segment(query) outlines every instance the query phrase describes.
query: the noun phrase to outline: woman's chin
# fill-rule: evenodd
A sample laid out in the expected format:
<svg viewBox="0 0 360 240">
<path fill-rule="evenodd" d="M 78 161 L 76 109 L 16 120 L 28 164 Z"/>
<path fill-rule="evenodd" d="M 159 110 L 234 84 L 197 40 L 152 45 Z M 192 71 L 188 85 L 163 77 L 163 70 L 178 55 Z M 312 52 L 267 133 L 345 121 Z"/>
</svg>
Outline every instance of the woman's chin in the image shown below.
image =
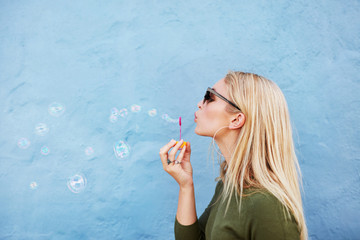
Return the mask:
<svg viewBox="0 0 360 240">
<path fill-rule="evenodd" d="M 201 136 L 201 133 L 196 127 L 194 131 L 195 133 L 196 134 Z"/>
<path fill-rule="evenodd" d="M 201 131 L 196 128 L 195 128 L 194 132 L 196 132 L 194 133 L 200 136 L 208 136 L 203 132 Z"/>
</svg>

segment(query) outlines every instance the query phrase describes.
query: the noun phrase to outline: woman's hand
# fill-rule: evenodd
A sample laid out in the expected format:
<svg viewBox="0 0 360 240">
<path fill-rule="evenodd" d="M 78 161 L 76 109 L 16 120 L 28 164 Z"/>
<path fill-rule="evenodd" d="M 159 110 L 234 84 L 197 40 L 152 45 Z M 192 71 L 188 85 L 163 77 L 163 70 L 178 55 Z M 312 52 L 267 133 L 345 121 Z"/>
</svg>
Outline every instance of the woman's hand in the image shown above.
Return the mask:
<svg viewBox="0 0 360 240">
<path fill-rule="evenodd" d="M 176 145 L 176 140 L 172 140 L 161 148 L 159 153 L 163 166 L 164 170 L 170 174 L 178 183 L 181 188 L 184 187 L 193 186 L 192 165 L 191 167 L 190 159 L 191 151 L 190 142 L 187 142 L 185 146 L 184 145 L 179 154 L 175 160 L 176 154 L 183 142 L 183 140 L 179 141 Z M 172 161 L 168 165 L 168 160 Z M 170 151 L 171 147 L 173 149 Z"/>
</svg>

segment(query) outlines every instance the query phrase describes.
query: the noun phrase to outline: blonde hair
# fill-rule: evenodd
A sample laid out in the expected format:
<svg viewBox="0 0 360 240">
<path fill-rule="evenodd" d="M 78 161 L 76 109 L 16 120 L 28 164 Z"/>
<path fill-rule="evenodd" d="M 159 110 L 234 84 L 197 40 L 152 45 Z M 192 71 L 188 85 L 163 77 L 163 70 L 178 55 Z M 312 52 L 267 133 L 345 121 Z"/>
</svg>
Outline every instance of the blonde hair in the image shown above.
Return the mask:
<svg viewBox="0 0 360 240">
<path fill-rule="evenodd" d="M 244 196 L 243 189 L 252 187 L 261 189 L 265 189 L 275 196 L 284 206 L 288 215 L 292 214 L 297 222 L 301 235 L 301 239 L 307 239 L 307 230 L 304 217 L 300 190 L 301 180 L 301 172 L 295 152 L 292 136 L 292 129 L 287 104 L 284 95 L 278 86 L 273 82 L 261 76 L 252 73 L 236 72 L 229 72 L 224 79 L 227 86 L 230 98 L 241 110 L 245 116 L 246 120 L 239 133 L 233 154 L 229 162 L 224 161 L 221 163 L 220 178 L 224 181 L 223 200 L 228 198 L 228 207 L 232 196 L 236 191 L 240 196 Z M 226 110 L 234 114 L 240 111 L 229 105 Z M 241 197 L 240 201 L 239 210 L 241 207 Z"/>
</svg>

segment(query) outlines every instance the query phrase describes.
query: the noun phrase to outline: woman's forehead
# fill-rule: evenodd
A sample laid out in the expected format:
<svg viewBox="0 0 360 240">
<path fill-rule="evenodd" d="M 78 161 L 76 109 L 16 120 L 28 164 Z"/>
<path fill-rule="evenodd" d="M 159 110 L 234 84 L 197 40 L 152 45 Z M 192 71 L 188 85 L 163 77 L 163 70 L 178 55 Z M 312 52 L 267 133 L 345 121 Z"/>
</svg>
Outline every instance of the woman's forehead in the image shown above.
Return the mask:
<svg viewBox="0 0 360 240">
<path fill-rule="evenodd" d="M 227 97 L 228 96 L 227 91 L 227 86 L 224 80 L 225 79 L 222 79 L 220 80 L 214 84 L 212 88 L 217 92 L 224 96 L 225 97 Z"/>
</svg>

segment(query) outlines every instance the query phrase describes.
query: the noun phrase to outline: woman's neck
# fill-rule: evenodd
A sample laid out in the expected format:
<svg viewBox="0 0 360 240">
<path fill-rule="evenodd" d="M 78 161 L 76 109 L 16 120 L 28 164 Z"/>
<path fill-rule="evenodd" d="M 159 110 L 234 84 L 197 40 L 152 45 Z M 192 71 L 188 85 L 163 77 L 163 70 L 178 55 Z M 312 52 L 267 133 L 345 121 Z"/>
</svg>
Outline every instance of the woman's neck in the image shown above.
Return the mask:
<svg viewBox="0 0 360 240">
<path fill-rule="evenodd" d="M 221 152 L 224 157 L 226 162 L 229 164 L 230 161 L 233 153 L 238 136 L 238 132 L 234 131 L 229 131 L 229 132 L 225 134 L 219 138 L 215 139 L 216 142 Z"/>
</svg>

